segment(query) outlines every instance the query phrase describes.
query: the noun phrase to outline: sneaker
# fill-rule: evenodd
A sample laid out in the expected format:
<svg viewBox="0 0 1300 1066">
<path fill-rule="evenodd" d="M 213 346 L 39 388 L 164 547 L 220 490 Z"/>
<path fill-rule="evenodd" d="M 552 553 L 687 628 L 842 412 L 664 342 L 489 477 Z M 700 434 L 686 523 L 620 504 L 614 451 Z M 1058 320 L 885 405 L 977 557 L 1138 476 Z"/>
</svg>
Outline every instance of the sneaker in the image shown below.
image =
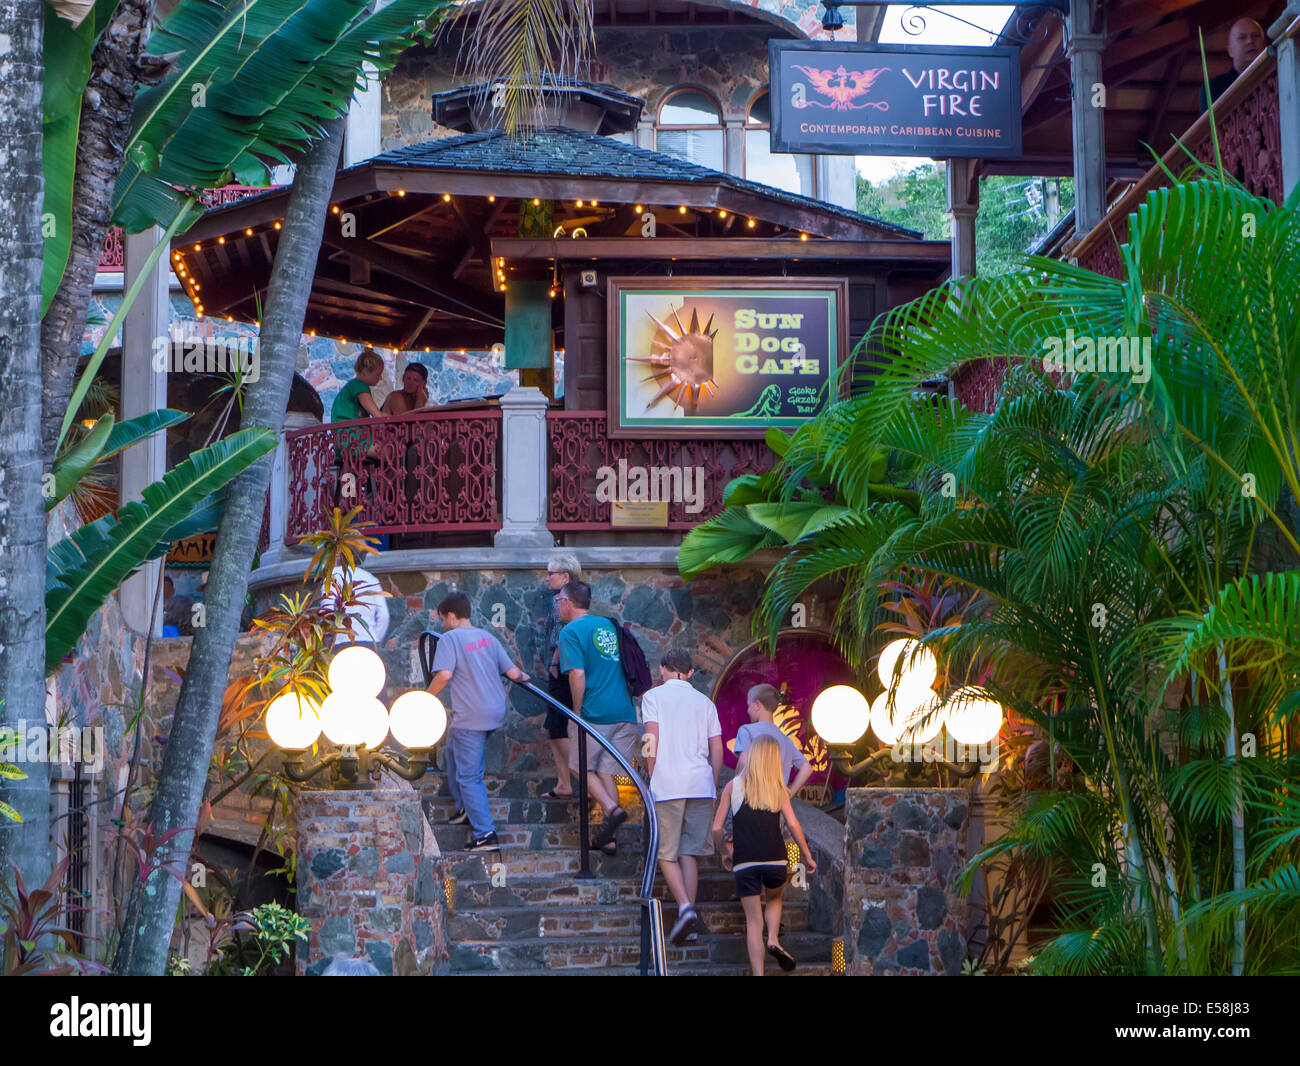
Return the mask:
<svg viewBox="0 0 1300 1066">
<path fill-rule="evenodd" d="M 688 907 L 679 911 L 678 917 L 669 935 L 669 939 L 675 946 L 684 943 L 688 934 L 696 931 L 698 917 L 693 907 Z"/>
<path fill-rule="evenodd" d="M 468 823 L 469 817 L 465 809 L 461 808 L 454 812 L 449 819 L 449 824 L 456 825 Z"/>
<path fill-rule="evenodd" d="M 490 850 L 499 848 L 499 841 L 496 833 L 493 831 L 478 837 L 471 836 L 466 845 L 465 851 Z"/>
</svg>

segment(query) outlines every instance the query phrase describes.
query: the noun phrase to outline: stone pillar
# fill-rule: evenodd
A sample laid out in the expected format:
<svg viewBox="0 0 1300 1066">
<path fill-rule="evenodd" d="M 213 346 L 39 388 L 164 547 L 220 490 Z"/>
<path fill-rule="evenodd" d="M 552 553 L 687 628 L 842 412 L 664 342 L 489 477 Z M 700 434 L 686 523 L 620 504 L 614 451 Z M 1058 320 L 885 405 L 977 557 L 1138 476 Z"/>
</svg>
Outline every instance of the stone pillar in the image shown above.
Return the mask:
<svg viewBox="0 0 1300 1066">
<path fill-rule="evenodd" d="M 297 952 L 297 975 L 319 975 L 337 954 L 369 960 L 383 975 L 422 976 L 447 972 L 446 901 L 439 853 L 415 790 L 377 789 L 348 791 L 301 791 L 297 801 L 299 893 L 297 910 L 312 923 L 308 947 Z"/>
<path fill-rule="evenodd" d="M 1282 193 L 1285 200 L 1300 183 L 1300 44 L 1295 37 L 1286 37 L 1285 32 L 1300 15 L 1300 0 L 1291 0 L 1281 17 L 1268 29 L 1276 49 L 1281 142 Z"/>
<path fill-rule="evenodd" d="M 947 205 L 952 222 L 951 271 L 953 277 L 974 277 L 977 269 L 976 244 L 976 221 L 979 204 L 979 187 L 976 172 L 977 161 L 970 159 L 947 159 L 946 166 Z"/>
<path fill-rule="evenodd" d="M 844 924 L 846 971 L 847 975 L 960 975 L 967 948 L 967 904 L 956 892 L 957 875 L 963 865 L 968 796 L 965 789 L 854 788 L 846 792 Z"/>
<path fill-rule="evenodd" d="M 500 470 L 503 526 L 494 536 L 494 547 L 554 547 L 555 540 L 547 528 L 548 481 L 547 398 L 539 389 L 518 386 L 502 396 L 500 402 L 502 414 L 502 461 Z"/>
<path fill-rule="evenodd" d="M 1102 52 L 1105 42 L 1104 34 L 1095 32 L 1097 0 L 1072 0 L 1068 18 L 1068 48 L 1071 66 L 1073 153 L 1075 188 L 1075 238 L 1080 239 L 1099 224 L 1105 211 L 1106 164 L 1105 153 L 1104 106 L 1095 106 L 1096 87 L 1103 85 Z"/>
<path fill-rule="evenodd" d="M 121 381 L 121 415 L 124 420 L 167 407 L 168 371 L 154 371 L 153 360 L 159 338 L 168 345 L 167 354 L 170 359 L 169 298 L 170 253 L 163 253 L 123 322 Z M 120 497 L 123 503 L 140 500 L 143 488 L 162 478 L 166 470 L 166 434 L 162 431 L 124 451 L 120 459 Z M 137 633 L 148 633 L 163 559 L 148 562 L 123 583 L 118 593 L 124 620 Z M 156 244 L 162 239 L 163 231 L 156 227 L 125 238 L 124 293 L 131 287 Z M 152 625 L 153 636 L 161 636 L 162 615 L 161 605 Z"/>
<path fill-rule="evenodd" d="M 654 150 L 655 144 L 654 121 L 650 118 L 642 118 L 637 125 L 635 135 L 635 145 L 639 147 Z"/>
</svg>

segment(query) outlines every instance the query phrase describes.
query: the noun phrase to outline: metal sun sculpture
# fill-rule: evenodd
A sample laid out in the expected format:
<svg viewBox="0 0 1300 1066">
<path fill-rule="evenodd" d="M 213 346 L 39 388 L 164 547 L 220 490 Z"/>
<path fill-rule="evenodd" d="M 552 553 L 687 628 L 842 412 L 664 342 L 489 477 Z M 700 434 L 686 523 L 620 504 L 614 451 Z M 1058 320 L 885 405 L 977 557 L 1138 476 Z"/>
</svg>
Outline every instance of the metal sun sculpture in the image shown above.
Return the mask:
<svg viewBox="0 0 1300 1066">
<path fill-rule="evenodd" d="M 677 407 L 689 406 L 691 413 L 695 413 L 701 394 L 714 395 L 718 387 L 714 378 L 714 338 L 718 331 L 712 328 L 714 316 L 701 328 L 697 311 L 692 310 L 689 327 L 683 324 L 676 309 L 672 309 L 672 317 L 677 327 L 676 331 L 647 311 L 648 316 L 659 328 L 651 342 L 651 349 L 661 349 L 646 356 L 628 356 L 628 361 L 650 363 L 654 369 L 641 382 L 652 382 L 659 386 L 659 391 L 646 405 L 647 412 L 665 397 L 671 398 Z"/>
</svg>

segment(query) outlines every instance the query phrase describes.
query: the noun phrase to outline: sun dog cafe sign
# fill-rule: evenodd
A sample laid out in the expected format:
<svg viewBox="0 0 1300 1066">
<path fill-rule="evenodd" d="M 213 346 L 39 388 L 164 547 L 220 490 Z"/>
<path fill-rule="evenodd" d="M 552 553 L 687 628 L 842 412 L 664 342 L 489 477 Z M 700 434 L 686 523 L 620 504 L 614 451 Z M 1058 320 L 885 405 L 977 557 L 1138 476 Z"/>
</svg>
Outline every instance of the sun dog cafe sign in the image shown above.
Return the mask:
<svg viewBox="0 0 1300 1066">
<path fill-rule="evenodd" d="M 1021 126 L 1019 50 L 1011 47 L 968 48 L 907 45 L 867 45 L 817 44 L 795 41 L 769 42 L 772 103 L 771 147 L 774 152 L 905 155 L 939 158 L 1018 158 L 1021 153 Z"/>
<path fill-rule="evenodd" d="M 779 283 L 748 278 L 661 279 L 648 286 L 644 279 L 612 278 L 609 283 L 610 333 L 610 428 L 612 436 L 761 436 L 768 426 L 794 427 L 816 415 L 824 402 L 824 387 L 844 356 L 847 282 L 840 279 L 779 278 Z"/>
</svg>

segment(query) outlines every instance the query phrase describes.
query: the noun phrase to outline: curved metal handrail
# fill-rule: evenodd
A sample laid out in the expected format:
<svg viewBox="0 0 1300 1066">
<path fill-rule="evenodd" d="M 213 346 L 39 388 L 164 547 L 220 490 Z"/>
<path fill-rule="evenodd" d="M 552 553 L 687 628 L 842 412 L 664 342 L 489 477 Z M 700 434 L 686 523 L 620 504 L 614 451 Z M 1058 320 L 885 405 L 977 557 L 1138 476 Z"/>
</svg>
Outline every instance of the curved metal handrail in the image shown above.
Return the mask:
<svg viewBox="0 0 1300 1066">
<path fill-rule="evenodd" d="M 641 948 L 641 974 L 658 976 L 667 975 L 660 903 L 653 895 L 659 843 L 659 827 L 656 808 L 648 786 L 632 766 L 607 738 L 591 728 L 581 717 L 532 683 L 510 680 L 514 684 L 540 698 L 573 722 L 612 756 L 636 787 L 646 812 L 648 830 L 645 860 L 638 901 L 642 909 Z M 586 745 L 579 745 L 580 869 L 578 877 L 590 877 L 589 860 Z M 425 630 L 418 639 L 418 651 L 426 688 L 433 677 L 433 656 L 440 634 Z"/>
</svg>

